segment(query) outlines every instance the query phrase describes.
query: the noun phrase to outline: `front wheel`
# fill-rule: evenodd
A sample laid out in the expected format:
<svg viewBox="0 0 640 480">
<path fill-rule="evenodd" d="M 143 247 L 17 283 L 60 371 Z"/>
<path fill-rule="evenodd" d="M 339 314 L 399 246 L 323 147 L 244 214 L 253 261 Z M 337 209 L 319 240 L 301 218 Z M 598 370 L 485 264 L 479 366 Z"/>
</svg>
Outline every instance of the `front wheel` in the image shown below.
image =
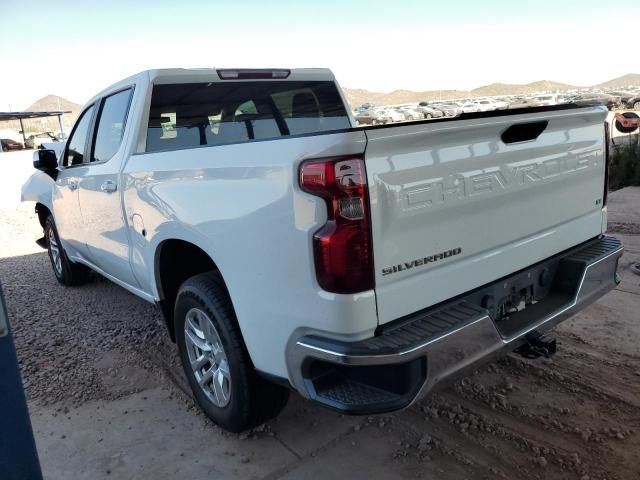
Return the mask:
<svg viewBox="0 0 640 480">
<path fill-rule="evenodd" d="M 62 246 L 53 217 L 50 214 L 45 221 L 44 230 L 48 253 L 54 273 L 58 282 L 66 286 L 80 285 L 87 282 L 91 276 L 91 270 L 87 267 L 83 265 L 71 262 L 67 256 Z"/>
<path fill-rule="evenodd" d="M 640 101 L 638 101 L 633 104 L 633 108 L 636 110 L 640 110 Z"/>
<path fill-rule="evenodd" d="M 254 427 L 276 416 L 286 405 L 290 390 L 265 380 L 256 373 L 244 344 L 231 301 L 219 274 L 210 272 L 195 276 L 185 281 L 179 290 L 175 306 L 174 324 L 179 352 L 183 367 L 196 401 L 207 416 L 222 428 L 232 432 L 240 432 Z"/>
</svg>

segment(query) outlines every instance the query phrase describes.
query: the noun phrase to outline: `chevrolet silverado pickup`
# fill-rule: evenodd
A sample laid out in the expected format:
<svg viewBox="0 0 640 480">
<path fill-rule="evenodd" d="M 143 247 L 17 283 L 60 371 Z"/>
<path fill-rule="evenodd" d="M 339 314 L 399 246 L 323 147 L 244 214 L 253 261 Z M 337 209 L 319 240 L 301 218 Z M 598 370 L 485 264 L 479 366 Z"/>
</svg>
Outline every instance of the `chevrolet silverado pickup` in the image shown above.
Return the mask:
<svg viewBox="0 0 640 480">
<path fill-rule="evenodd" d="M 278 415 L 292 390 L 319 404 L 347 414 L 376 414 L 405 408 L 430 392 L 438 383 L 458 377 L 478 363 L 514 350 L 532 356 L 552 354 L 556 345 L 547 330 L 615 287 L 622 244 L 606 232 L 608 146 L 604 106 L 573 104 L 465 114 L 456 117 L 359 128 L 331 71 L 324 69 L 165 69 L 141 72 L 106 89 L 87 102 L 60 151 L 43 150 L 33 153 L 36 171 L 23 187 L 23 201 L 34 201 L 55 276 L 66 287 L 87 282 L 94 271 L 142 298 L 158 305 L 177 348 L 196 401 L 212 420 L 229 431 L 243 431 Z"/>
</svg>

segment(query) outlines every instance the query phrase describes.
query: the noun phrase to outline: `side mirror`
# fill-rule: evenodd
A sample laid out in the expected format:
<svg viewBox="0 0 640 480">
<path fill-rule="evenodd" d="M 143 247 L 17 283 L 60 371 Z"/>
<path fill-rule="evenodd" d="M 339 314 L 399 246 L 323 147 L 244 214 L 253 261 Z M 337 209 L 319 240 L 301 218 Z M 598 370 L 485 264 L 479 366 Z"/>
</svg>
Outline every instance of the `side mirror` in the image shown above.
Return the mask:
<svg viewBox="0 0 640 480">
<path fill-rule="evenodd" d="M 56 154 L 54 150 L 48 150 L 40 149 L 33 152 L 33 167 L 46 173 L 50 173 L 58 169 L 58 160 Z"/>
</svg>

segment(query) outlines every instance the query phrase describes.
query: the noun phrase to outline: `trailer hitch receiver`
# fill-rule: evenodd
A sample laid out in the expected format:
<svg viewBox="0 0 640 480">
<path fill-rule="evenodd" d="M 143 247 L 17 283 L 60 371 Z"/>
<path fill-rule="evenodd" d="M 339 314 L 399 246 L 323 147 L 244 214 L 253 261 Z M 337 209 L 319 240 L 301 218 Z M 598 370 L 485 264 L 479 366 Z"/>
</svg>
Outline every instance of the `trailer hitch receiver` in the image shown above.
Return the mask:
<svg viewBox="0 0 640 480">
<path fill-rule="evenodd" d="M 526 358 L 533 359 L 543 356 L 547 359 L 556 353 L 556 339 L 546 335 L 536 330 L 535 330 L 525 335 L 525 344 L 516 349 L 515 352 Z"/>
</svg>

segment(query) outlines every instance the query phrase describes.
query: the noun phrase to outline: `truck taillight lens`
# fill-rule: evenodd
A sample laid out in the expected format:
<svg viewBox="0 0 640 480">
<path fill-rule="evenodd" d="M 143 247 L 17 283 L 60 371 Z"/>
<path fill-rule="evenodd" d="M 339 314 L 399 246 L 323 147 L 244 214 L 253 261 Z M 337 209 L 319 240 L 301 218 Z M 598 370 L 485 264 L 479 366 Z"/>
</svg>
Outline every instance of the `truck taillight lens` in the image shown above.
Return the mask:
<svg viewBox="0 0 640 480">
<path fill-rule="evenodd" d="M 300 170 L 300 185 L 303 190 L 324 200 L 327 207 L 327 222 L 314 234 L 313 243 L 316 274 L 319 285 L 325 290 L 336 293 L 354 293 L 372 289 L 374 284 L 373 257 L 366 173 L 363 159 L 358 157 L 344 157 L 331 159 L 313 160 L 303 163 Z"/>
<path fill-rule="evenodd" d="M 607 202 L 608 195 L 609 177 L 609 169 L 611 158 L 610 146 L 611 142 L 610 129 L 609 123 L 605 121 L 604 128 L 605 126 L 604 151 L 604 183 L 603 198 L 602 207 L 606 206 Z"/>
</svg>

